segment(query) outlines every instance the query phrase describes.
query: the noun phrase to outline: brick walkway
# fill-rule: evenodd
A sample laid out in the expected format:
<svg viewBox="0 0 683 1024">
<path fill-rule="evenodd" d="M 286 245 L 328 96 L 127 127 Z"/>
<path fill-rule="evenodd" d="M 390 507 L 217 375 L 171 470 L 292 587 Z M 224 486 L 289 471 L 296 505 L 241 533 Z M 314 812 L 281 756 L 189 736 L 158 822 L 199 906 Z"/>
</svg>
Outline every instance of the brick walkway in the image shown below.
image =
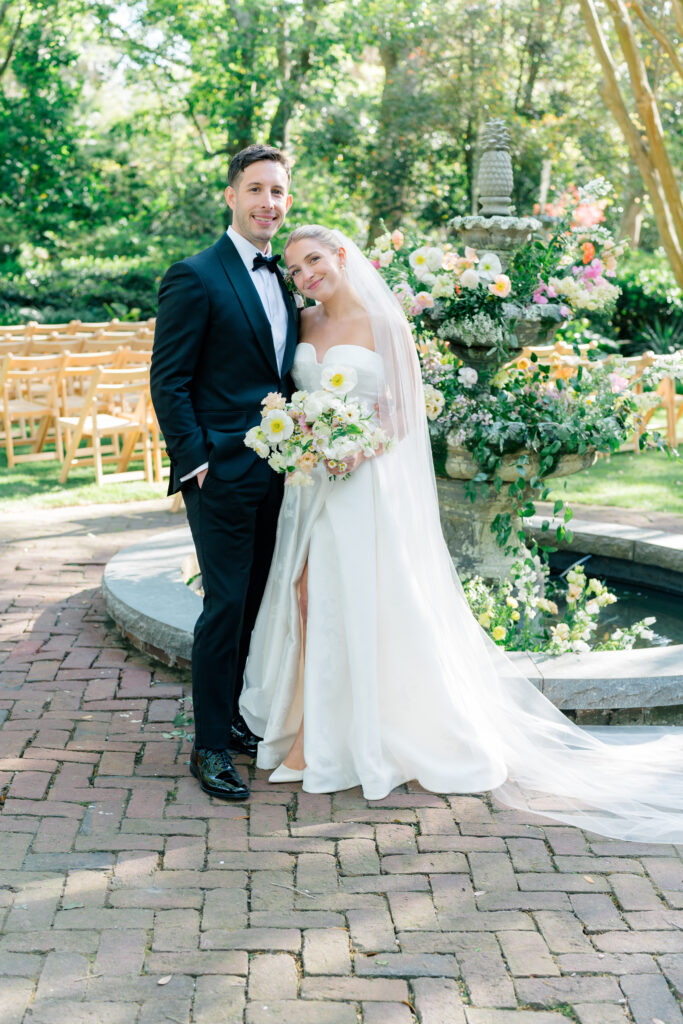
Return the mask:
<svg viewBox="0 0 683 1024">
<path fill-rule="evenodd" d="M 586 1024 L 683 1022 L 676 1000 L 683 986 L 683 848 L 632 845 L 593 839 L 567 827 L 539 827 L 478 797 L 443 798 L 410 786 L 370 804 L 355 791 L 320 797 L 268 786 L 264 772 L 255 773 L 251 802 L 233 806 L 208 799 L 187 774 L 188 743 L 174 724 L 188 681 L 179 673 L 157 668 L 120 641 L 103 613 L 98 586 L 103 565 L 117 548 L 176 522 L 158 501 L 146 505 L 60 510 L 2 520 L 0 667 L 0 1024 L 371 1024 L 560 1024 L 568 1018 Z"/>
</svg>

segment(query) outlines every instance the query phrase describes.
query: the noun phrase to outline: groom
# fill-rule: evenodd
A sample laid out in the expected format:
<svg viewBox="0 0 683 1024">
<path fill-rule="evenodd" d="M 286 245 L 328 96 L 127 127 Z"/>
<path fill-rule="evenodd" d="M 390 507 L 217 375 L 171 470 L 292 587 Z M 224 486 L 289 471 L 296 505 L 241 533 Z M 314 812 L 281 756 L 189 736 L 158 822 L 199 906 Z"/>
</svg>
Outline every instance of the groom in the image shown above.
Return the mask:
<svg viewBox="0 0 683 1024">
<path fill-rule="evenodd" d="M 282 492 L 282 479 L 242 443 L 246 430 L 260 421 L 261 401 L 269 391 L 289 392 L 287 381 L 297 341 L 297 313 L 269 245 L 291 207 L 289 162 L 281 151 L 265 145 L 251 145 L 231 159 L 225 199 L 232 212 L 232 226 L 213 246 L 170 267 L 161 282 L 151 372 L 151 394 L 171 463 L 169 493 L 182 489 L 204 587 L 203 610 L 195 625 L 192 666 L 195 742 L 189 768 L 207 793 L 228 800 L 246 799 L 250 792 L 232 762 L 230 750 L 255 756 L 257 740 L 237 711 L 250 637 L 269 571 Z"/>
</svg>

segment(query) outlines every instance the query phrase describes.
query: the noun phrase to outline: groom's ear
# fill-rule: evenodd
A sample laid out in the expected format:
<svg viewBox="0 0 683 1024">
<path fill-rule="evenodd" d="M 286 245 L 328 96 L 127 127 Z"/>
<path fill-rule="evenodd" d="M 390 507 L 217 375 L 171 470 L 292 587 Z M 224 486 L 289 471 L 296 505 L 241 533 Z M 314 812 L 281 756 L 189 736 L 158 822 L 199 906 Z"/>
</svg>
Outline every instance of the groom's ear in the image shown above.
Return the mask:
<svg viewBox="0 0 683 1024">
<path fill-rule="evenodd" d="M 231 186 L 227 186 L 224 193 L 226 203 L 231 210 L 234 210 L 235 204 L 235 189 Z"/>
<path fill-rule="evenodd" d="M 288 212 L 291 207 L 293 201 L 293 197 L 291 193 L 288 193 L 286 201 L 286 211 Z"/>
</svg>

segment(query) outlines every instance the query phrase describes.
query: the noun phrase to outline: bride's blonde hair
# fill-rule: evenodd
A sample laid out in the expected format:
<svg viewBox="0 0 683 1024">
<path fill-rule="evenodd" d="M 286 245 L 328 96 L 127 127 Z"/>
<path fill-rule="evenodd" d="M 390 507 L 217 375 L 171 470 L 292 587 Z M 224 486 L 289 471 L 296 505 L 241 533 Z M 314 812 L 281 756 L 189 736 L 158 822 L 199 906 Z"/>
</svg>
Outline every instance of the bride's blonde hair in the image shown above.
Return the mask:
<svg viewBox="0 0 683 1024">
<path fill-rule="evenodd" d="M 285 243 L 284 252 L 293 243 L 306 239 L 315 239 L 331 251 L 336 253 L 342 243 L 334 231 L 320 224 L 307 224 L 299 227 L 293 230 L 289 235 Z"/>
</svg>

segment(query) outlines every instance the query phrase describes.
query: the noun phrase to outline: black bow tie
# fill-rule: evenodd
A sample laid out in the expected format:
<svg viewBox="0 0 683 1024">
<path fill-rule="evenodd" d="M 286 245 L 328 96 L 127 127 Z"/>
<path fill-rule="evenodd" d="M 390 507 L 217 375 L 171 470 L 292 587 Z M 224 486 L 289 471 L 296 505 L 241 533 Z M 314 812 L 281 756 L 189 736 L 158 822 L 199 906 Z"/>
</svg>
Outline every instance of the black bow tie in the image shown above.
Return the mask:
<svg viewBox="0 0 683 1024">
<path fill-rule="evenodd" d="M 254 271 L 262 267 L 266 267 L 270 272 L 275 273 L 277 265 L 281 258 L 281 255 L 265 256 L 259 252 L 254 258 L 252 269 Z"/>
</svg>

